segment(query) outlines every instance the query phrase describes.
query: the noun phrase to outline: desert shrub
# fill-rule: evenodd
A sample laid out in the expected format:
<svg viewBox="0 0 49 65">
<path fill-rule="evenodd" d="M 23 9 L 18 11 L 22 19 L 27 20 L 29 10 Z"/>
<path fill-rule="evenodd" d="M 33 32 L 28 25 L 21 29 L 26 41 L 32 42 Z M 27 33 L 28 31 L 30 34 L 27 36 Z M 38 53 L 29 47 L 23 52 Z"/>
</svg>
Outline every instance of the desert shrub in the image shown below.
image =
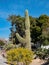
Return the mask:
<svg viewBox="0 0 49 65">
<path fill-rule="evenodd" d="M 10 43 L 5 45 L 4 44 L 4 48 L 6 51 L 11 49 L 16 47 L 14 46 L 16 45 L 14 45 Z"/>
<path fill-rule="evenodd" d="M 14 61 L 18 62 L 22 62 L 26 64 L 24 65 L 28 65 L 30 64 L 27 64 L 31 62 L 33 58 L 34 52 L 33 52 L 30 50 L 23 48 L 18 48 L 16 49 L 12 49 L 8 51 L 7 52 L 7 61 L 10 62 L 16 62 Z"/>
<path fill-rule="evenodd" d="M 0 42 L 0 46 L 4 46 L 5 44 L 1 39 Z"/>
<path fill-rule="evenodd" d="M 49 57 L 49 49 L 44 49 L 40 48 L 35 52 L 37 56 L 41 59 L 44 59 Z"/>
</svg>

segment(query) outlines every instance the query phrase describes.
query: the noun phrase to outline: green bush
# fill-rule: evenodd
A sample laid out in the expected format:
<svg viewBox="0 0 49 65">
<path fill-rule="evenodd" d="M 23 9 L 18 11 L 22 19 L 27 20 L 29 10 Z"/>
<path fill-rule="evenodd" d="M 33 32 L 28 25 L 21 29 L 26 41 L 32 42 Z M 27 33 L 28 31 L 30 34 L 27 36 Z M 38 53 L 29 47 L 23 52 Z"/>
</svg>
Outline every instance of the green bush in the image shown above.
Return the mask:
<svg viewBox="0 0 49 65">
<path fill-rule="evenodd" d="M 49 40 L 45 39 L 47 40 L 43 41 L 43 45 L 49 45 Z"/>
<path fill-rule="evenodd" d="M 27 63 L 30 63 L 33 59 L 34 52 L 33 52 L 30 50 L 23 48 L 19 48 L 15 49 L 12 49 L 8 51 L 7 52 L 7 61 L 9 62 L 13 62 L 11 63 L 16 62 L 22 62 L 26 64 L 24 65 L 30 65 Z"/>
<path fill-rule="evenodd" d="M 5 44 L 1 39 L 0 42 L 0 46 L 4 46 Z"/>
<path fill-rule="evenodd" d="M 13 48 L 15 48 L 15 45 L 14 45 L 10 43 L 5 45 L 4 44 L 4 49 L 7 51 Z"/>
<path fill-rule="evenodd" d="M 39 48 L 35 53 L 40 59 L 44 59 L 49 57 L 49 49 L 45 49 Z"/>
</svg>

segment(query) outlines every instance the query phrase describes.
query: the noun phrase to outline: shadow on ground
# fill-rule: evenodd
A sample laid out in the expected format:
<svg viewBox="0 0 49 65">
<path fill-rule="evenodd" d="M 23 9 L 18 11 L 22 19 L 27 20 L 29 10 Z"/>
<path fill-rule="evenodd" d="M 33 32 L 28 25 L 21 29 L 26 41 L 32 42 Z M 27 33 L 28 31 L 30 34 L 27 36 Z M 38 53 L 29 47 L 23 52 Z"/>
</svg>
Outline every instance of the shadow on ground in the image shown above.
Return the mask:
<svg viewBox="0 0 49 65">
<path fill-rule="evenodd" d="M 49 65 L 49 62 L 46 62 L 41 65 Z"/>
</svg>

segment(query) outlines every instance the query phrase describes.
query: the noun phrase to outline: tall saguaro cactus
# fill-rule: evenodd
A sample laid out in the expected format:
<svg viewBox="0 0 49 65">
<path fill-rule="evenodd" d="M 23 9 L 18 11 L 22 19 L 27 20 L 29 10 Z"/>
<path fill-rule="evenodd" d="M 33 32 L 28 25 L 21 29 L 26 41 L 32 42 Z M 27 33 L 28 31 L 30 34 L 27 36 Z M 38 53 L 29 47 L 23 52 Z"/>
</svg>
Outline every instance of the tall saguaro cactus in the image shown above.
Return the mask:
<svg viewBox="0 0 49 65">
<path fill-rule="evenodd" d="M 24 43 L 25 44 L 25 48 L 27 48 L 31 50 L 31 45 L 30 32 L 30 22 L 28 12 L 28 10 L 26 10 L 25 13 L 25 38 L 21 37 L 17 32 L 16 35 L 16 36 L 18 40 L 20 43 Z"/>
</svg>

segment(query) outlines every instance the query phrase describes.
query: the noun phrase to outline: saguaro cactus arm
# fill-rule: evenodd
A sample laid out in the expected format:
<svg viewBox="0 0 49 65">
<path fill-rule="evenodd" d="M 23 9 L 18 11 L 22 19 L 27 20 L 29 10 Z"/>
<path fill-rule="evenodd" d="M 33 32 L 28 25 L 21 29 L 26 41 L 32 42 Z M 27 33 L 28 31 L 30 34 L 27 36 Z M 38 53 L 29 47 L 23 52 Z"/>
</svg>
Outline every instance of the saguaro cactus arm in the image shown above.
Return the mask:
<svg viewBox="0 0 49 65">
<path fill-rule="evenodd" d="M 17 32 L 16 35 L 16 36 L 19 42 L 21 43 L 25 43 L 25 39 L 21 37 Z"/>
</svg>

